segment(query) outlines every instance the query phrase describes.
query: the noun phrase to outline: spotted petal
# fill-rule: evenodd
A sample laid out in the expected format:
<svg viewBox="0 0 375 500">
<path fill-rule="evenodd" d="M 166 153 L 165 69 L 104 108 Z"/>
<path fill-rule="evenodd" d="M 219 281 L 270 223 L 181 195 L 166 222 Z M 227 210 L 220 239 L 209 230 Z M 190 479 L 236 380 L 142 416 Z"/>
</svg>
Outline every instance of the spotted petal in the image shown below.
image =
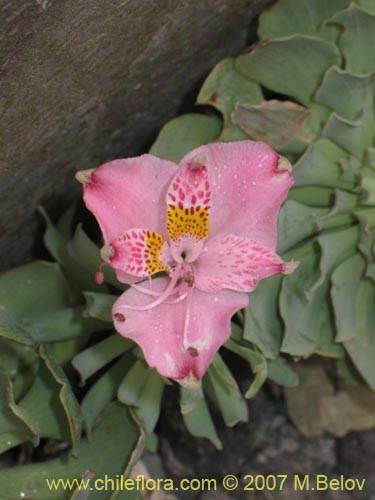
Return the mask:
<svg viewBox="0 0 375 500">
<path fill-rule="evenodd" d="M 288 190 L 293 183 L 292 175 L 285 168 L 289 165 L 286 159 L 281 159 L 266 143 L 247 140 L 229 143 L 214 143 L 195 149 L 182 159 L 181 165 L 189 164 L 197 155 L 204 156 L 209 178 L 211 197 L 210 236 L 229 232 L 238 236 L 254 240 L 267 247 L 274 250 L 277 242 L 277 219 L 281 203 L 285 200 Z"/>
<path fill-rule="evenodd" d="M 211 197 L 207 169 L 204 163 L 205 158 L 198 155 L 190 162 L 182 166 L 170 185 L 167 195 L 167 227 L 168 233 L 171 243 L 171 252 L 176 262 L 193 262 L 199 254 L 203 245 L 203 241 L 209 234 L 210 201 Z"/>
<path fill-rule="evenodd" d="M 117 160 L 104 164 L 92 171 L 88 171 L 85 179 L 84 175 L 78 176 L 84 183 L 84 200 L 88 209 L 94 214 L 101 228 L 105 243 L 109 244 L 121 234 L 130 229 L 144 227 L 161 234 L 165 233 L 166 208 L 165 199 L 168 187 L 177 170 L 177 166 L 171 162 L 146 154 L 139 157 Z"/>
<path fill-rule="evenodd" d="M 274 251 L 252 240 L 241 238 L 231 234 L 221 234 L 209 239 L 194 266 L 195 286 L 205 292 L 215 293 L 223 289 L 229 289 L 244 292 L 249 292 L 254 290 L 261 279 L 283 272 L 287 269 L 287 265 L 282 260 Z"/>
<path fill-rule="evenodd" d="M 132 229 L 122 234 L 112 242 L 110 246 L 105 246 L 102 251 L 102 256 L 111 266 L 117 270 L 123 271 L 134 276 L 143 277 L 149 277 L 156 273 L 164 271 L 167 272 L 171 269 L 168 264 L 169 250 L 162 235 L 146 229 Z"/>
<path fill-rule="evenodd" d="M 205 373 L 214 355 L 220 347 L 230 336 L 230 319 L 234 313 L 248 304 L 248 298 L 246 294 L 230 291 L 223 291 L 217 294 L 208 294 L 195 289 L 192 293 L 188 326 L 184 339 L 184 330 L 186 323 L 187 300 L 172 304 L 164 303 L 152 309 L 141 311 L 126 309 L 126 306 L 145 306 L 155 299 L 131 288 L 117 300 L 113 307 L 114 325 L 121 335 L 131 339 L 138 343 L 142 349 L 147 362 L 151 367 L 155 367 L 161 375 L 177 380 L 183 383 L 200 380 Z M 169 282 L 169 278 L 159 278 L 153 281 L 153 291 L 163 291 Z"/>
</svg>

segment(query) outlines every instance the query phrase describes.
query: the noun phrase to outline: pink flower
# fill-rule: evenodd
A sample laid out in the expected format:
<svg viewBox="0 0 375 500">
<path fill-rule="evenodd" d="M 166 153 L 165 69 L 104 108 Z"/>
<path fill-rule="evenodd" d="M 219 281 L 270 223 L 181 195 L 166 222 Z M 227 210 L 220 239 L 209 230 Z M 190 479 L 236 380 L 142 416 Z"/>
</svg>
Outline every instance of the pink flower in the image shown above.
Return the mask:
<svg viewBox="0 0 375 500">
<path fill-rule="evenodd" d="M 251 141 L 215 143 L 195 149 L 183 158 L 179 165 L 148 155 L 109 162 L 94 170 L 80 172 L 77 177 L 84 182 L 84 200 L 99 222 L 105 242 L 102 252 L 103 259 L 115 269 L 119 280 L 132 286 L 115 303 L 113 309 L 114 324 L 120 334 L 135 341 L 142 349 L 147 363 L 162 375 L 176 380 L 190 387 L 198 385 L 218 349 L 230 337 L 230 319 L 239 310 L 249 305 L 247 292 L 253 291 L 260 280 L 278 273 L 289 273 L 294 265 L 284 263 L 276 253 L 278 212 L 293 182 L 287 160 L 280 158 L 267 144 Z M 165 273 L 162 277 L 150 280 L 155 273 Z"/>
</svg>

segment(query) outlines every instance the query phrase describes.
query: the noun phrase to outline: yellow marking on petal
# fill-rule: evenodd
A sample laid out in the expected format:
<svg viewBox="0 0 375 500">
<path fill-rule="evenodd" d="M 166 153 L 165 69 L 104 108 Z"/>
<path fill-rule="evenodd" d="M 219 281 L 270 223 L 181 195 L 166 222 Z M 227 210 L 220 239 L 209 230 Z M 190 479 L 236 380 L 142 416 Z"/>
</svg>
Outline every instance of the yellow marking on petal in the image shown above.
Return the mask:
<svg viewBox="0 0 375 500">
<path fill-rule="evenodd" d="M 174 205 L 168 207 L 167 220 L 167 228 L 169 236 L 172 241 L 176 241 L 183 235 L 189 234 L 193 236 L 197 239 L 203 239 L 209 236 L 209 210 L 204 206 L 197 208 L 193 207 L 185 208 L 181 208 L 178 206 Z"/>
<path fill-rule="evenodd" d="M 163 236 L 155 232 L 151 231 L 146 231 L 145 242 L 149 254 L 149 258 L 147 264 L 147 268 L 150 274 L 151 275 L 155 273 L 164 271 L 168 272 L 170 270 L 169 266 L 164 265 L 161 259 L 161 254 L 163 247 L 165 243 Z"/>
</svg>

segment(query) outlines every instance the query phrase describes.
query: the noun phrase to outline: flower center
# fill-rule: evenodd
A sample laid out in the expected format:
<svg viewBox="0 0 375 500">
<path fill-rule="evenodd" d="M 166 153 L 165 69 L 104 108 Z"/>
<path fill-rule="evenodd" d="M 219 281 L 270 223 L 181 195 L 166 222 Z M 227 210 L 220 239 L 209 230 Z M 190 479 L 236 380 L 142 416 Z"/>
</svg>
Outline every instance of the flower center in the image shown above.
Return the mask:
<svg viewBox="0 0 375 500">
<path fill-rule="evenodd" d="M 164 291 L 160 292 L 153 290 L 152 285 L 152 280 L 149 280 L 149 287 L 136 284 L 129 285 L 138 291 L 149 296 L 155 297 L 155 300 L 145 305 L 141 306 L 125 305 L 119 308 L 116 319 L 122 322 L 126 320 L 126 312 L 130 310 L 141 311 L 146 311 L 154 308 L 162 304 L 173 305 L 183 301 L 186 303 L 184 326 L 183 327 L 183 349 L 191 356 L 196 358 L 199 354 L 199 350 L 189 342 L 188 335 L 191 314 L 192 296 L 195 281 L 194 276 L 194 272 L 192 264 L 184 262 L 173 267 L 169 274 L 170 276 L 170 281 Z"/>
</svg>

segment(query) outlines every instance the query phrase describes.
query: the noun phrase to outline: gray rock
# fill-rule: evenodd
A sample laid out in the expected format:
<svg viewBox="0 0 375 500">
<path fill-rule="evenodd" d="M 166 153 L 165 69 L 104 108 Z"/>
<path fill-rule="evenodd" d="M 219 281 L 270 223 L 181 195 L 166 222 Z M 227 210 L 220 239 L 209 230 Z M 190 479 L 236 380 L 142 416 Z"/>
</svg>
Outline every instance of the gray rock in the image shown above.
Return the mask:
<svg viewBox="0 0 375 500">
<path fill-rule="evenodd" d="M 73 179 L 75 170 L 94 167 L 113 158 L 137 154 L 149 144 L 160 126 L 177 113 L 189 94 L 196 88 L 215 63 L 225 56 L 238 53 L 246 44 L 251 20 L 271 0 L 113 0 L 109 3 L 98 0 L 0 0 L 0 25 L 3 35 L 0 42 L 2 85 L 0 91 L 0 110 L 2 119 L 0 181 L 0 241 L 1 267 L 6 268 L 30 257 L 36 223 L 35 208 L 41 203 L 58 213 L 73 199 L 79 196 L 79 187 Z"/>
</svg>

